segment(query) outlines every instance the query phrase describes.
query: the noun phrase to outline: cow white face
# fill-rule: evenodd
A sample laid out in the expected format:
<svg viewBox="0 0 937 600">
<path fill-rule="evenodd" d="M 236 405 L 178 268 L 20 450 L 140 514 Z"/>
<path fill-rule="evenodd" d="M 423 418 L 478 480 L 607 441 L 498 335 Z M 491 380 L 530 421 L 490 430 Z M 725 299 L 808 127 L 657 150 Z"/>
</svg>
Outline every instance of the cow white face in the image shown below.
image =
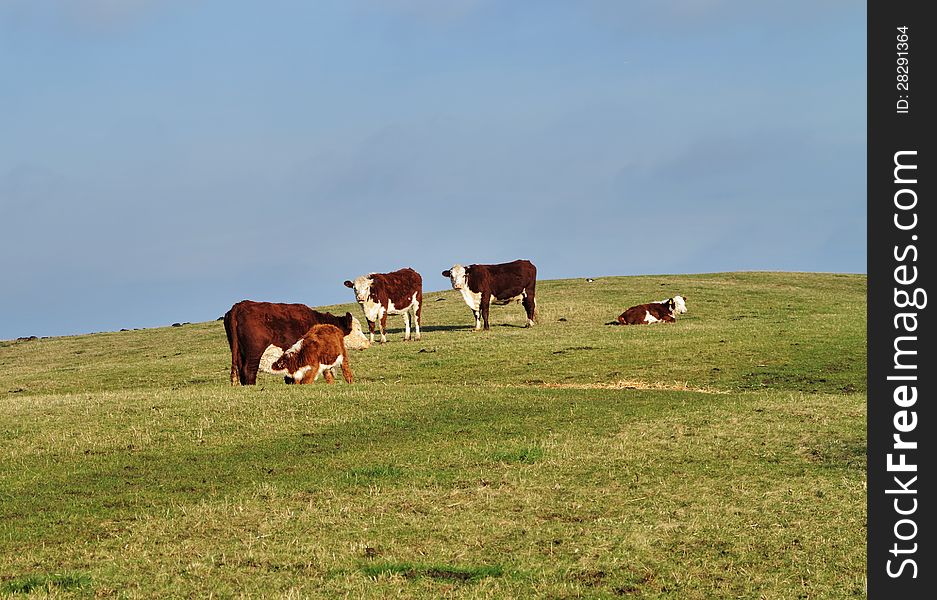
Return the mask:
<svg viewBox="0 0 937 600">
<path fill-rule="evenodd" d="M 467 286 L 466 277 L 466 272 L 465 267 L 459 264 L 455 264 L 451 269 L 443 272 L 443 276 L 449 276 L 453 289 L 460 290 Z"/>
<path fill-rule="evenodd" d="M 366 275 L 357 278 L 353 281 L 345 281 L 344 285 L 354 290 L 357 301 L 360 303 L 367 301 L 370 297 L 371 291 L 371 286 L 374 279 Z"/>
<path fill-rule="evenodd" d="M 273 365 L 275 363 L 281 358 L 284 353 L 283 349 L 271 344 L 266 348 L 259 361 L 259 370 L 267 373 L 276 374 L 285 374 L 286 370 L 284 369 L 274 370 Z"/>
<path fill-rule="evenodd" d="M 678 314 L 686 314 L 687 310 L 684 297 L 678 295 L 673 297 L 674 305 L 674 312 Z"/>
<path fill-rule="evenodd" d="M 364 333 L 359 320 L 353 317 L 352 322 L 352 331 L 344 338 L 344 342 L 347 349 L 365 349 L 369 347 L 370 343 L 368 338 Z"/>
</svg>

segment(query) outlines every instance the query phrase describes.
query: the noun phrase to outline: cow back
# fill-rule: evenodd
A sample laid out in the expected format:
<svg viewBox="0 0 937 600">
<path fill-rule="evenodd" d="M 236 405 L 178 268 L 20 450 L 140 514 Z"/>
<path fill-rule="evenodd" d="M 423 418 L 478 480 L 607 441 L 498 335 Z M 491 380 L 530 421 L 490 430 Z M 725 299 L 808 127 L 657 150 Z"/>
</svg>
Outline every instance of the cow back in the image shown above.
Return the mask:
<svg viewBox="0 0 937 600">
<path fill-rule="evenodd" d="M 372 279 L 371 290 L 371 301 L 386 306 L 389 301 L 399 308 L 410 305 L 416 292 L 422 294 L 422 278 L 420 274 L 411 268 L 405 268 L 389 273 L 376 273 L 369 275 Z"/>
<path fill-rule="evenodd" d="M 498 298 L 518 296 L 523 292 L 534 287 L 536 279 L 536 268 L 529 260 L 517 260 L 507 263 L 489 265 L 473 264 L 466 268 L 466 279 L 469 289 L 476 293 L 487 292 Z"/>
<path fill-rule="evenodd" d="M 327 313 L 316 311 L 303 304 L 258 302 L 246 300 L 236 303 L 229 312 L 230 320 L 236 324 L 235 331 L 241 344 L 261 351 L 271 344 L 286 349 L 303 336 L 314 324 L 328 324 L 335 325 L 347 335 L 352 329 L 352 318 L 350 313 L 340 317 Z"/>
</svg>

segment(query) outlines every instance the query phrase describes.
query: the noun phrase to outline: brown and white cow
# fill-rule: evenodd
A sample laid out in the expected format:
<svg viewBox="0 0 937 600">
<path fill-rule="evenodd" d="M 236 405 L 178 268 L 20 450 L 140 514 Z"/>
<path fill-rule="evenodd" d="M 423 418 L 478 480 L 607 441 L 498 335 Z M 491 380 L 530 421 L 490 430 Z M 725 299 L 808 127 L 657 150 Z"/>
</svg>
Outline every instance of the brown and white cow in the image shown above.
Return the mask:
<svg viewBox="0 0 937 600">
<path fill-rule="evenodd" d="M 644 304 L 631 307 L 622 313 L 617 319 L 618 323 L 624 325 L 647 324 L 661 322 L 671 323 L 675 321 L 675 313 L 686 313 L 685 297 L 680 296 L 676 296 L 663 301 Z"/>
<path fill-rule="evenodd" d="M 343 285 L 354 290 L 357 301 L 361 305 L 369 327 L 370 340 L 373 344 L 375 324 L 379 325 L 381 343 L 386 342 L 386 315 L 403 314 L 405 329 L 404 341 L 411 340 L 411 316 L 415 330 L 415 340 L 421 340 L 420 328 L 422 307 L 422 279 L 419 273 L 410 268 L 404 268 L 390 273 L 371 273 L 358 277 L 354 281 L 346 280 Z"/>
<path fill-rule="evenodd" d="M 340 367 L 345 381 L 350 384 L 353 378 L 344 342 L 344 332 L 334 325 L 313 325 L 304 336 L 282 354 L 271 366 L 271 372 L 284 375 L 287 383 L 311 384 L 323 373 L 326 383 L 333 384 L 336 373 L 335 369 Z"/>
<path fill-rule="evenodd" d="M 511 302 L 522 302 L 527 316 L 526 328 L 532 326 L 536 318 L 536 301 L 535 297 L 536 275 L 536 268 L 529 260 L 517 260 L 509 263 L 490 265 L 473 264 L 466 267 L 456 263 L 451 269 L 442 272 L 442 276 L 450 278 L 453 289 L 460 291 L 466 303 L 471 309 L 475 318 L 475 330 L 481 329 L 483 319 L 485 330 L 489 330 L 489 313 L 490 303 L 505 305 Z"/>
<path fill-rule="evenodd" d="M 349 313 L 339 317 L 329 313 L 316 311 L 303 304 L 293 304 L 258 302 L 245 300 L 235 304 L 223 317 L 226 334 L 232 356 L 231 385 L 255 385 L 258 371 L 272 372 L 270 368 L 273 362 L 306 333 L 315 324 L 330 324 L 339 327 L 345 336 L 345 348 L 360 349 L 368 347 L 369 342 L 362 332 L 360 322 Z"/>
</svg>

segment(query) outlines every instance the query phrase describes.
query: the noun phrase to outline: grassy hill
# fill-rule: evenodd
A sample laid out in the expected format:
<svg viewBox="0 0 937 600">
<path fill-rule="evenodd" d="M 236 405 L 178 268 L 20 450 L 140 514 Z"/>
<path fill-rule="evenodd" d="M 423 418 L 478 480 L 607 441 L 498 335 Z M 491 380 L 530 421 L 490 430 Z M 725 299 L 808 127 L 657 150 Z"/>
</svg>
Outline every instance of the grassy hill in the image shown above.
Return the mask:
<svg viewBox="0 0 937 600">
<path fill-rule="evenodd" d="M 0 594 L 31 590 L 56 595 L 135 597 L 232 596 L 346 597 L 837 598 L 863 594 L 865 563 L 865 276 L 797 273 L 726 273 L 543 281 L 538 284 L 539 325 L 527 330 L 520 306 L 493 307 L 491 332 L 471 332 L 472 315 L 454 290 L 425 294 L 423 341 L 402 343 L 402 318 L 390 317 L 389 343 L 350 355 L 356 384 L 285 386 L 278 377 L 262 375 L 255 387 L 229 386 L 230 357 L 221 322 L 0 344 Z M 690 309 L 672 325 L 625 327 L 605 326 L 627 306 L 680 293 Z M 326 309 L 361 313 L 351 304 Z"/>
</svg>

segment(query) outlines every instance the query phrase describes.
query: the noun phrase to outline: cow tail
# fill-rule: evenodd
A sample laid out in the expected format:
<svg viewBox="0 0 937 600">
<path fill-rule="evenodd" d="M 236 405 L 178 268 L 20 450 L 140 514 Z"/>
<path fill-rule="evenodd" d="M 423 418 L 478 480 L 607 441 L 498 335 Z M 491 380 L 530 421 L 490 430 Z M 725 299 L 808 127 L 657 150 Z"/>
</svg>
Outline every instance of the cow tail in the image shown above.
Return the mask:
<svg viewBox="0 0 937 600">
<path fill-rule="evenodd" d="M 229 310 L 224 316 L 223 321 L 227 338 L 231 351 L 232 361 L 230 375 L 231 385 L 240 385 L 239 372 L 237 366 L 237 357 L 239 354 L 238 339 L 236 329 L 236 319 L 232 319 L 232 311 Z"/>
</svg>

